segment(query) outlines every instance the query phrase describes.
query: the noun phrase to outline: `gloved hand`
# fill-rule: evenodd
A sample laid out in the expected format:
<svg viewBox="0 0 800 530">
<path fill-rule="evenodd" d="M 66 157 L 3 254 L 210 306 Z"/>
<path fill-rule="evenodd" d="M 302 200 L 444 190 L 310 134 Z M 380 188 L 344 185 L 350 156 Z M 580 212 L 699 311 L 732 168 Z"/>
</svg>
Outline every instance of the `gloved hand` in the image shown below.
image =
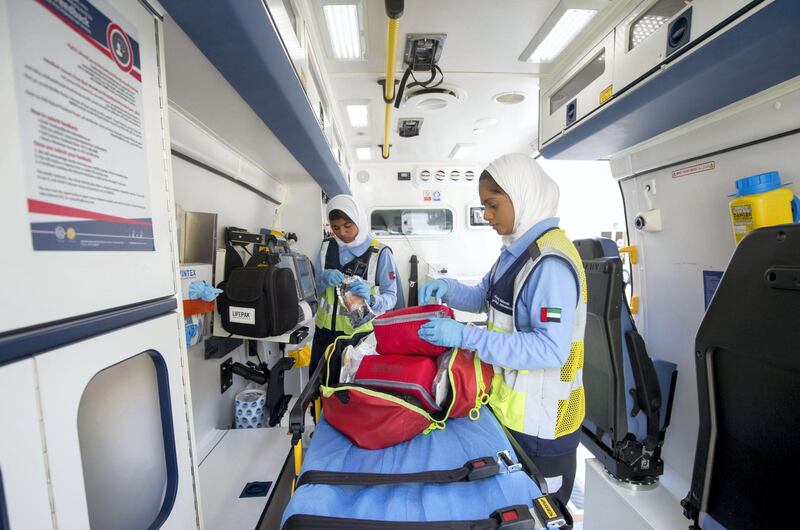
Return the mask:
<svg viewBox="0 0 800 530">
<path fill-rule="evenodd" d="M 326 285 L 334 287 L 338 286 L 342 283 L 344 279 L 344 275 L 341 271 L 334 269 L 327 269 L 323 271 L 323 281 Z"/>
<path fill-rule="evenodd" d="M 224 291 L 214 287 L 203 280 L 196 280 L 189 285 L 188 294 L 188 300 L 194 300 L 201 299 L 207 302 L 210 302 L 216 299 L 218 295 Z"/>
<path fill-rule="evenodd" d="M 464 325 L 452 319 L 446 318 L 433 318 L 419 328 L 418 336 L 424 340 L 434 345 L 454 348 L 457 347 L 462 347 L 463 340 L 462 336 L 462 332 Z"/>
<path fill-rule="evenodd" d="M 449 287 L 447 282 L 441 278 L 433 281 L 423 284 L 419 293 L 419 300 L 421 305 L 429 303 L 429 299 L 431 296 L 438 301 L 448 292 Z"/>
<path fill-rule="evenodd" d="M 368 284 L 363 281 L 358 280 L 353 282 L 349 286 L 349 290 L 353 295 L 358 296 L 364 299 L 369 305 L 370 297 L 370 288 Z"/>
</svg>

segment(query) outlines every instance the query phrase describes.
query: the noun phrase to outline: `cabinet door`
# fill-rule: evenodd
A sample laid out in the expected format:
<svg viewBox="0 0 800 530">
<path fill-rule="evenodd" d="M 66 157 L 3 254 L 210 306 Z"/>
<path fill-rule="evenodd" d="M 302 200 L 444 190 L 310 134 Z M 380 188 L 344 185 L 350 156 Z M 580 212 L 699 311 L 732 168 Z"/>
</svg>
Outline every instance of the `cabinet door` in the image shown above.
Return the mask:
<svg viewBox="0 0 800 530">
<path fill-rule="evenodd" d="M 45 465 L 45 452 L 43 446 L 35 378 L 34 361 L 28 359 L 0 367 L 0 469 L 0 527 L 5 528 L 4 523 L 8 522 L 11 530 L 44 529 L 53 528 Z"/>
<path fill-rule="evenodd" d="M 596 110 L 609 98 L 613 87 L 614 36 L 613 31 L 580 60 L 556 86 L 543 94 L 540 103 L 540 136 L 542 145 Z"/>
<path fill-rule="evenodd" d="M 178 317 L 172 313 L 161 317 L 39 355 L 35 359 L 39 376 L 42 415 L 47 446 L 56 521 L 59 528 L 147 528 L 152 527 L 184 529 L 197 527 L 193 473 L 179 348 Z"/>
<path fill-rule="evenodd" d="M 3 187 L 0 197 L 0 224 L 3 228 L 3 247 L 0 258 L 4 281 L 0 311 L 0 333 L 168 296 L 175 292 L 166 152 L 168 145 L 163 132 L 165 95 L 159 81 L 159 22 L 140 2 L 117 0 L 75 0 L 67 3 L 35 0 L 0 0 L 0 123 L 5 124 L 0 146 L 0 173 Z"/>
</svg>

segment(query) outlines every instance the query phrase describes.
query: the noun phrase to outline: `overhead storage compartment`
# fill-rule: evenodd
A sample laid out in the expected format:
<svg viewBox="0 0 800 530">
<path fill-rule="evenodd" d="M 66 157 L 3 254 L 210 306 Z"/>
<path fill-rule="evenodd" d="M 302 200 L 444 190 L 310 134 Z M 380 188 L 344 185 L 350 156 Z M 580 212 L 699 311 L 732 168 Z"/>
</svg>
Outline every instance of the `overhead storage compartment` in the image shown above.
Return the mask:
<svg viewBox="0 0 800 530">
<path fill-rule="evenodd" d="M 613 82 L 614 34 L 612 31 L 573 67 L 563 81 L 545 93 L 540 102 L 540 138 L 550 139 L 581 120 L 599 107 L 608 99 Z"/>
<path fill-rule="evenodd" d="M 626 53 L 634 26 L 656 3 L 644 2 L 615 29 L 615 58 L 612 62 L 614 91 L 607 102 L 599 105 L 587 116 L 581 114 L 579 93 L 576 122 L 553 137 L 553 126 L 543 119 L 540 152 L 545 158 L 568 159 L 603 159 L 691 121 L 800 75 L 800 54 L 788 52 L 800 49 L 800 3 L 793 0 L 764 0 L 746 3 L 742 0 L 694 3 L 679 12 Z M 548 108 L 552 91 L 543 92 L 540 103 L 543 115 Z M 562 77 L 569 82 L 575 74 L 574 68 Z M 575 68 L 581 68 L 588 58 L 584 58 Z M 554 84 L 560 88 L 567 83 Z M 659 61 L 659 52 L 665 56 Z"/>
</svg>

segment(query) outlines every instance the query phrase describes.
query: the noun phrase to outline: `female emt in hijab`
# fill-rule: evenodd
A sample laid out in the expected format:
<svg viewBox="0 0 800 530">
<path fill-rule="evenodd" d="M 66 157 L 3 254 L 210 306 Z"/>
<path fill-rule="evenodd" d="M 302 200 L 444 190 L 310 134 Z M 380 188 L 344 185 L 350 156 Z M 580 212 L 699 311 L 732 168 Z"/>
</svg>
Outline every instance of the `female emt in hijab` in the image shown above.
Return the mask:
<svg viewBox="0 0 800 530">
<path fill-rule="evenodd" d="M 419 336 L 435 345 L 473 349 L 482 360 L 495 366 L 490 405 L 496 416 L 511 432 L 546 477 L 550 491 L 566 504 L 570 497 L 576 469 L 576 451 L 585 408 L 582 376 L 587 295 L 584 271 L 578 252 L 559 226 L 556 214 L 559 198 L 558 186 L 533 159 L 521 154 L 508 154 L 488 166 L 479 179 L 479 195 L 485 210 L 484 217 L 502 238 L 503 248 L 494 266 L 478 286 L 466 286 L 452 279 L 439 279 L 421 286 L 420 299 L 426 302 L 431 296 L 461 310 L 488 313 L 488 328 L 468 327 L 452 319 L 433 319 L 420 328 Z"/>
<path fill-rule="evenodd" d="M 351 195 L 339 195 L 330 199 L 327 205 L 327 214 L 334 237 L 323 241 L 320 254 L 316 260 L 318 304 L 315 320 L 316 327 L 313 339 L 310 369 L 312 374 L 326 348 L 339 336 L 352 334 L 354 330 L 345 310 L 338 302 L 335 289 L 343 282 L 345 276 L 358 276 L 365 280 L 351 283 L 349 289 L 352 293 L 365 299 L 376 313 L 393 309 L 398 301 L 397 269 L 390 249 L 369 235 L 369 221 L 366 214 Z"/>
</svg>

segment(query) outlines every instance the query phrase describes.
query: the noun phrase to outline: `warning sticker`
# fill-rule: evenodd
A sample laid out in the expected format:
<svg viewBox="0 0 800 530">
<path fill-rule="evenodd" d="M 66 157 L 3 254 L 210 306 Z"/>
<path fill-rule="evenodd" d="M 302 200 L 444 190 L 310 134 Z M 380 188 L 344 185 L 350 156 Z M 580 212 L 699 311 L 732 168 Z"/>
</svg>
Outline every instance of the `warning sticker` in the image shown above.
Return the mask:
<svg viewBox="0 0 800 530">
<path fill-rule="evenodd" d="M 672 171 L 672 178 L 680 178 L 685 176 L 702 172 L 714 170 L 716 166 L 714 161 L 709 161 L 711 162 L 707 162 L 686 167 L 677 169 Z"/>
<path fill-rule="evenodd" d="M 602 104 L 609 100 L 612 97 L 613 93 L 613 85 L 609 85 L 608 87 L 603 90 L 600 94 L 599 99 L 599 103 Z"/>
<path fill-rule="evenodd" d="M 753 229 L 753 217 L 752 206 L 749 204 L 745 204 L 731 207 L 731 213 L 735 238 L 737 243 Z"/>
</svg>

